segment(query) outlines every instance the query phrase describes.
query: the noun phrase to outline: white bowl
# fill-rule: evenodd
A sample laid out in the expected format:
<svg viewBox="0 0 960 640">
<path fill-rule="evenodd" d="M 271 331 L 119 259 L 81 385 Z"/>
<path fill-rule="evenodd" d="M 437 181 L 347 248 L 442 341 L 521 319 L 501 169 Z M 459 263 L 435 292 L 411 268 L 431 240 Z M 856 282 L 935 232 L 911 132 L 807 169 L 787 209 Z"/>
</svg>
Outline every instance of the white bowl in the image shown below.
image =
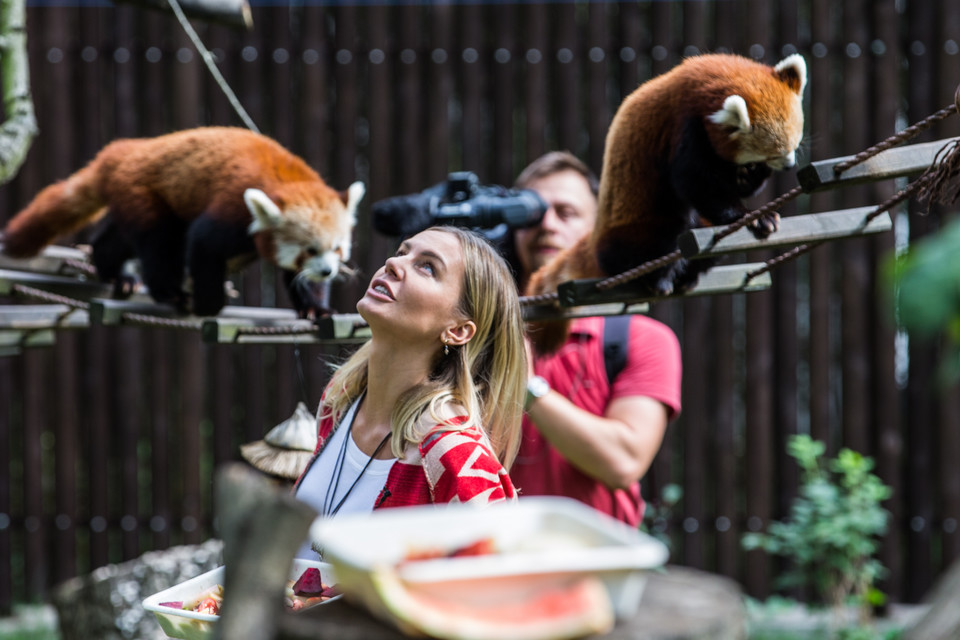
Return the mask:
<svg viewBox="0 0 960 640">
<path fill-rule="evenodd" d="M 186 601 L 194 598 L 207 589 L 224 582 L 224 567 L 221 566 L 184 582 L 152 595 L 143 600 L 143 608 L 154 613 L 161 627 L 168 637 L 189 640 L 205 640 L 212 637 L 213 626 L 220 616 L 163 606 L 159 603 L 177 601 Z M 337 582 L 335 571 L 329 564 L 301 559 L 294 559 L 289 579 L 296 580 L 307 568 L 314 567 L 320 569 L 322 582 L 330 586 Z M 341 597 L 336 596 L 322 603 L 325 604 Z M 229 593 L 224 593 L 224 599 L 229 598 Z"/>
<path fill-rule="evenodd" d="M 383 618 L 392 618 L 370 577 L 375 568 L 394 567 L 402 580 L 436 585 L 446 590 L 463 589 L 465 594 L 481 585 L 500 590 L 529 590 L 570 576 L 594 575 L 604 583 L 617 618 L 629 617 L 637 610 L 649 569 L 663 566 L 669 554 L 665 544 L 575 500 L 558 497 L 528 497 L 513 503 L 500 503 L 486 507 L 459 504 L 386 509 L 366 515 L 347 514 L 333 518 L 318 518 L 311 527 L 311 539 L 323 549 L 323 559 L 333 565 L 341 592 Z M 403 563 L 411 551 L 435 549 L 448 552 L 482 539 L 491 539 L 498 552 L 488 555 L 446 558 Z"/>
</svg>

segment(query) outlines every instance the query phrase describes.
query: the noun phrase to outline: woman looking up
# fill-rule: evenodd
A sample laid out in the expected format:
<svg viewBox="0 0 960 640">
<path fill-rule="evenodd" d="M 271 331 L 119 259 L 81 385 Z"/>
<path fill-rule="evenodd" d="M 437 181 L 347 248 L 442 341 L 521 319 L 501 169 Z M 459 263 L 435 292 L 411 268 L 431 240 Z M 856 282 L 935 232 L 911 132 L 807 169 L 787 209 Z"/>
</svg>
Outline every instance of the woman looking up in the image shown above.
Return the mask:
<svg viewBox="0 0 960 640">
<path fill-rule="evenodd" d="M 356 308 L 370 327 L 371 337 L 333 374 L 320 403 L 318 443 L 313 458 L 295 486 L 296 495 L 326 517 L 387 507 L 456 502 L 484 504 L 516 498 L 515 490 L 507 474 L 518 447 L 527 367 L 519 302 L 510 268 L 494 248 L 478 234 L 454 227 L 433 227 L 404 240 L 396 254 L 377 271 Z M 297 556 L 317 558 L 306 544 Z"/>
</svg>

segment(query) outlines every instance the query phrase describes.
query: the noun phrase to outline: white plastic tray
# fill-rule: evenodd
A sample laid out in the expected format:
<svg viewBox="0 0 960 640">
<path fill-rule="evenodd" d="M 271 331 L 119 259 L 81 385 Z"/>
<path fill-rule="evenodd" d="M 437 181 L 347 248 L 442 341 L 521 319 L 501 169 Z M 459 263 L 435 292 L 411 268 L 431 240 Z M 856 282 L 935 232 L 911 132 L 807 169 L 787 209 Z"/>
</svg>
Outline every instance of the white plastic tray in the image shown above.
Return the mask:
<svg viewBox="0 0 960 640">
<path fill-rule="evenodd" d="M 163 602 L 190 600 L 205 590 L 224 581 L 224 567 L 221 566 L 184 582 L 152 595 L 143 600 L 143 608 L 154 613 L 161 627 L 168 637 L 188 640 L 205 640 L 212 636 L 213 626 L 220 616 L 179 609 L 159 605 Z M 289 579 L 297 580 L 306 568 L 315 567 L 320 569 L 322 582 L 327 586 L 337 583 L 335 571 L 329 564 L 301 559 L 294 559 Z M 318 606 L 342 597 L 336 596 Z M 224 598 L 229 598 L 229 594 L 225 593 Z"/>
<path fill-rule="evenodd" d="M 323 549 L 323 559 L 333 565 L 342 592 L 350 599 L 358 600 L 379 616 L 390 618 L 369 576 L 377 567 L 395 567 L 402 580 L 424 583 L 442 583 L 444 589 L 463 588 L 467 595 L 481 583 L 499 589 L 532 589 L 539 583 L 552 583 L 564 577 L 588 574 L 597 576 L 605 584 L 617 618 L 630 617 L 637 609 L 649 569 L 664 565 L 669 554 L 665 544 L 573 499 L 554 497 L 528 497 L 513 503 L 501 503 L 483 508 L 467 505 L 431 506 L 387 509 L 368 515 L 345 515 L 330 519 L 318 518 L 311 527 L 311 539 Z M 448 558 L 402 563 L 412 550 L 436 549 L 450 551 L 484 538 L 491 538 L 499 552 L 489 555 Z"/>
</svg>

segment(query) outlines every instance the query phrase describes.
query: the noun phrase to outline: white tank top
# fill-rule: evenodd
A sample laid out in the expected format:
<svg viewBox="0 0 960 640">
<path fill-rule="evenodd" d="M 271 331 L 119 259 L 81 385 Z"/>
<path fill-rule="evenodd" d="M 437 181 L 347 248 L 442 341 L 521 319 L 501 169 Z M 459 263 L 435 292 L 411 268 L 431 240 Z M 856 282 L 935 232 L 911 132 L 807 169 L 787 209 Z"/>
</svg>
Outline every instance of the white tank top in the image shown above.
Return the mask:
<svg viewBox="0 0 960 640">
<path fill-rule="evenodd" d="M 336 513 L 367 513 L 371 512 L 392 466 L 396 459 L 372 459 L 361 451 L 352 438 L 352 424 L 362 396 L 350 408 L 316 460 L 311 464 L 297 490 L 296 497 L 314 508 L 319 514 L 324 515 L 324 504 L 330 511 L 342 502 Z M 302 546 L 295 557 L 316 560 L 318 555 L 311 547 L 309 538 Z M 342 465 L 337 462 L 342 456 Z"/>
</svg>

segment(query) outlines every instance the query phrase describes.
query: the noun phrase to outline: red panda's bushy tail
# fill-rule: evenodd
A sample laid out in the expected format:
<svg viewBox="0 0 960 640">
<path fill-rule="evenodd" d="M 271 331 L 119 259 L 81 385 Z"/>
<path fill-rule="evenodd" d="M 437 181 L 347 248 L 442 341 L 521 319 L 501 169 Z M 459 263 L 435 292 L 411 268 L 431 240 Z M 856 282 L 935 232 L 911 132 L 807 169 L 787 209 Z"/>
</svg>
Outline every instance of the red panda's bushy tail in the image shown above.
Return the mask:
<svg viewBox="0 0 960 640">
<path fill-rule="evenodd" d="M 92 223 L 106 212 L 105 205 L 98 188 L 96 170 L 89 166 L 65 179 L 49 186 L 40 191 L 29 204 L 8 222 L 0 239 L 3 253 L 14 258 L 23 258 L 35 256 L 58 237 L 72 233 Z"/>
</svg>

